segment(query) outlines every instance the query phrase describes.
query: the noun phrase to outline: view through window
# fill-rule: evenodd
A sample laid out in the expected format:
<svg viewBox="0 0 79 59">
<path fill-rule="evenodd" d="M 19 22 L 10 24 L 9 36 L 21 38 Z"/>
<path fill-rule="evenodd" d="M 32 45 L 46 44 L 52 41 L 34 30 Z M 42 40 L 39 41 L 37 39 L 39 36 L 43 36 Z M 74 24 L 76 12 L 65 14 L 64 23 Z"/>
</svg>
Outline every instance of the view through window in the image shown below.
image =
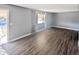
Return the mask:
<svg viewBox="0 0 79 59">
<path fill-rule="evenodd" d="M 45 13 L 39 12 L 37 12 L 38 24 L 45 23 Z"/>
<path fill-rule="evenodd" d="M 7 31 L 8 27 L 8 16 L 9 12 L 8 14 L 9 11 L 5 8 L 1 8 L 0 11 L 0 44 L 6 43 L 8 38 L 7 37 L 8 31 L 7 33 L 8 29 Z"/>
</svg>

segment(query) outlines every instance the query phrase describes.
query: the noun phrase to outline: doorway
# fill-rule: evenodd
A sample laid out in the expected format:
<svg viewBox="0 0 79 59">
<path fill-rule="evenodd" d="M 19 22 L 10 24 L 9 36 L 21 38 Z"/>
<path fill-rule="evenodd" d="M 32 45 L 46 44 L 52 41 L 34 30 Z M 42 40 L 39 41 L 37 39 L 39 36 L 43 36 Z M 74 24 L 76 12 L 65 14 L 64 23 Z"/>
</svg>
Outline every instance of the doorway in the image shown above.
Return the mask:
<svg viewBox="0 0 79 59">
<path fill-rule="evenodd" d="M 9 10 L 4 8 L 0 8 L 0 45 L 6 43 L 7 43 L 8 39 L 9 29 Z"/>
</svg>

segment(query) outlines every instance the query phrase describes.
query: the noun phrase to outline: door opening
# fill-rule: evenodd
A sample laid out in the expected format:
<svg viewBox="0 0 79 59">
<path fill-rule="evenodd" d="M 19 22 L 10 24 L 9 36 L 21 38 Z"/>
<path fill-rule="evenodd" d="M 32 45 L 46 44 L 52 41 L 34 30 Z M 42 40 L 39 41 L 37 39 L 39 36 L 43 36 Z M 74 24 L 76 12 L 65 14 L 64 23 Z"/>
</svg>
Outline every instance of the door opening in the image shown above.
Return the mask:
<svg viewBox="0 0 79 59">
<path fill-rule="evenodd" d="M 4 9 L 0 9 L 0 45 L 7 42 L 8 38 L 8 10 Z"/>
</svg>

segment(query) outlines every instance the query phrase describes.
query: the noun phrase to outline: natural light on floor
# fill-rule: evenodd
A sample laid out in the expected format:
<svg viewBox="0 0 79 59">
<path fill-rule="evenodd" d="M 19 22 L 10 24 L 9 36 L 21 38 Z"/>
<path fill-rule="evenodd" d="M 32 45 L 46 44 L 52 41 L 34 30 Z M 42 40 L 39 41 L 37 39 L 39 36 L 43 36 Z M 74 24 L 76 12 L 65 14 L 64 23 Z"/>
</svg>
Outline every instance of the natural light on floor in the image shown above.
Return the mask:
<svg viewBox="0 0 79 59">
<path fill-rule="evenodd" d="M 3 28 L 0 27 L 0 45 L 7 42 L 7 30 L 6 26 Z M 0 46 L 0 55 L 8 55 L 4 49 Z"/>
<path fill-rule="evenodd" d="M 0 46 L 0 55 L 8 55 L 4 49 Z"/>
<path fill-rule="evenodd" d="M 2 29 L 0 27 L 0 44 L 6 43 L 7 41 L 7 29 L 6 28 Z"/>
</svg>

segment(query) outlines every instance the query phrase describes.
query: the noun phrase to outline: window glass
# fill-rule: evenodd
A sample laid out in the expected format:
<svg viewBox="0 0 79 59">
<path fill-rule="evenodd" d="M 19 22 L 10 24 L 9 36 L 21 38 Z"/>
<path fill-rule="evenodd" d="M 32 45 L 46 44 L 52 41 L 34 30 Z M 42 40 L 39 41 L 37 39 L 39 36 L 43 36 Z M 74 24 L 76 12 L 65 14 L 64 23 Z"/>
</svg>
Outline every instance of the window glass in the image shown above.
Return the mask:
<svg viewBox="0 0 79 59">
<path fill-rule="evenodd" d="M 38 12 L 37 15 L 38 20 L 37 18 L 38 21 L 38 24 L 44 23 L 45 21 L 45 13 L 42 13 Z"/>
</svg>

